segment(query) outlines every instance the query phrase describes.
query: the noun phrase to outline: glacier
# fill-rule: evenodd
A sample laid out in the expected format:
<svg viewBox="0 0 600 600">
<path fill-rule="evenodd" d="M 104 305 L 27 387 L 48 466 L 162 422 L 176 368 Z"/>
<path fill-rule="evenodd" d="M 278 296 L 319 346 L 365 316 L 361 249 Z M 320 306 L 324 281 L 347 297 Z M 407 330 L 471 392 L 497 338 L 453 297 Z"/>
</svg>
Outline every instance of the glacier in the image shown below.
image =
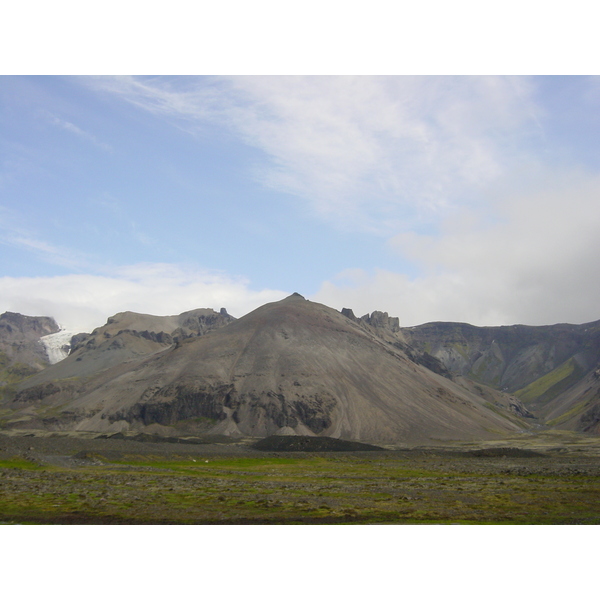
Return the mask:
<svg viewBox="0 0 600 600">
<path fill-rule="evenodd" d="M 39 341 L 45 348 L 49 363 L 52 365 L 57 363 L 67 357 L 70 350 L 70 342 L 74 332 L 63 329 L 55 333 L 44 336 L 41 337 Z"/>
</svg>

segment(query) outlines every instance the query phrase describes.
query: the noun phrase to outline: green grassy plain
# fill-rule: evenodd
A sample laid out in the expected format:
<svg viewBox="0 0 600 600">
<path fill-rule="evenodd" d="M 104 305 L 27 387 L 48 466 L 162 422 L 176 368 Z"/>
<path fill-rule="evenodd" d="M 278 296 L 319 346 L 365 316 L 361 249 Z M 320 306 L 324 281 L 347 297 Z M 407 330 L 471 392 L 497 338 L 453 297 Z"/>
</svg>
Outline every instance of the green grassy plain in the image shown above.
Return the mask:
<svg viewBox="0 0 600 600">
<path fill-rule="evenodd" d="M 600 524 L 600 459 L 573 453 L 524 457 L 496 456 L 475 456 L 460 452 L 393 451 L 373 453 L 336 453 L 251 456 L 247 457 L 166 455 L 127 455 L 109 461 L 98 454 L 89 455 L 74 466 L 54 466 L 16 457 L 0 461 L 0 519 L 1 523 L 109 524 L 325 524 L 329 523 L 396 524 L 454 523 L 471 524 Z"/>
</svg>

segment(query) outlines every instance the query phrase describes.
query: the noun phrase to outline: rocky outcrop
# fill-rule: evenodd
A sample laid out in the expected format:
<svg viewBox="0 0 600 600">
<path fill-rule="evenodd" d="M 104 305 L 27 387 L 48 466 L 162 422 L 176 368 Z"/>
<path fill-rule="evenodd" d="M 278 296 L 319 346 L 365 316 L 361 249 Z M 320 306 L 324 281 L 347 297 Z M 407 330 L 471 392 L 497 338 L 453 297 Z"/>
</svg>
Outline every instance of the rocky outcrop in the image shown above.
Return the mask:
<svg viewBox="0 0 600 600">
<path fill-rule="evenodd" d="M 213 312 L 206 314 L 198 314 L 197 310 L 189 313 L 183 313 L 180 327 L 171 332 L 174 341 L 179 342 L 186 339 L 203 335 L 209 331 L 225 325 L 235 320 L 235 318 L 228 314 L 225 308 L 221 308 L 219 313 Z"/>
<path fill-rule="evenodd" d="M 202 418 L 215 422 L 226 419 L 232 408 L 231 399 L 234 386 L 226 385 L 213 388 L 200 385 L 183 385 L 173 384 L 160 388 L 150 388 L 144 391 L 139 402 L 126 411 L 120 411 L 108 417 L 110 422 L 124 420 L 129 422 L 138 421 L 146 426 L 155 423 L 168 426 L 190 419 Z"/>
<path fill-rule="evenodd" d="M 261 424 L 255 429 L 273 432 L 286 427 L 294 429 L 301 425 L 315 433 L 320 433 L 332 425 L 332 410 L 337 402 L 331 397 L 321 397 L 317 394 L 311 397 L 294 396 L 287 398 L 281 393 L 270 392 L 260 395 L 253 393 L 239 394 L 234 384 L 219 385 L 212 387 L 201 383 L 184 385 L 173 384 L 160 388 L 148 388 L 142 395 L 139 402 L 126 411 L 120 411 L 108 416 L 109 422 L 124 420 L 131 423 L 137 422 L 146 426 L 156 423 L 166 426 L 173 426 L 191 419 L 199 420 L 199 428 L 203 429 L 230 418 L 237 424 L 257 423 Z"/>
<path fill-rule="evenodd" d="M 372 327 L 386 329 L 394 333 L 400 332 L 399 317 L 389 317 L 388 312 L 375 311 L 370 314 L 372 315 L 366 314 L 359 319 Z"/>
<path fill-rule="evenodd" d="M 369 315 L 368 313 L 359 318 L 356 317 L 352 309 L 348 308 L 344 308 L 340 311 L 342 315 L 356 323 L 369 326 L 378 329 L 383 329 L 393 333 L 400 332 L 399 317 L 390 317 L 387 312 L 375 311 Z"/>
<path fill-rule="evenodd" d="M 44 336 L 58 332 L 60 328 L 54 319 L 47 317 L 33 317 L 11 312 L 5 312 L 0 317 L 0 352 L 4 353 L 13 364 L 17 362 L 37 368 L 41 368 L 49 363 L 45 348 L 40 343 L 40 339 Z"/>
<path fill-rule="evenodd" d="M 55 320 L 49 317 L 33 317 L 11 312 L 5 312 L 0 317 L 0 339 L 3 342 L 14 340 L 18 341 L 25 340 L 36 340 L 45 335 L 58 332 L 59 328 Z"/>
<path fill-rule="evenodd" d="M 355 322 L 358 322 L 359 320 L 354 314 L 353 310 L 348 308 L 342 308 L 341 313 L 344 316 Z"/>
<path fill-rule="evenodd" d="M 31 404 L 41 402 L 52 396 L 62 394 L 62 399 L 67 395 L 72 396 L 80 389 L 76 383 L 60 381 L 58 382 L 51 382 L 31 387 L 17 393 L 13 399 L 13 403 L 20 403 Z"/>
</svg>

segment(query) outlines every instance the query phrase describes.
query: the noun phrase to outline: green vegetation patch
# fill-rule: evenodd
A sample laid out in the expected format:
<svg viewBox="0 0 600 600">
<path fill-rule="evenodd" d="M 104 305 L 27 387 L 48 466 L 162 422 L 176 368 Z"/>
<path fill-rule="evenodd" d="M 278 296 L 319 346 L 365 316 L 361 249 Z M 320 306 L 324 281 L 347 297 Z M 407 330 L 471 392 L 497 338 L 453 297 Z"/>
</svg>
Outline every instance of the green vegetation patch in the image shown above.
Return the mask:
<svg viewBox="0 0 600 600">
<path fill-rule="evenodd" d="M 15 469 L 36 470 L 40 470 L 44 469 L 44 467 L 35 463 L 24 458 L 18 457 L 13 457 L 8 459 L 0 459 L 0 469 Z"/>
<path fill-rule="evenodd" d="M 432 454 L 339 455 L 244 457 L 178 456 L 171 459 L 163 457 L 129 457 L 122 461 L 81 467 L 36 469 L 27 461 L 16 457 L 0 463 L 0 522 L 9 523 L 245 524 L 406 523 L 600 523 L 600 468 L 595 457 L 585 460 L 581 457 L 507 456 L 507 448 L 475 456 L 443 456 Z"/>
<path fill-rule="evenodd" d="M 581 369 L 573 358 L 571 358 L 549 373 L 539 378 L 525 387 L 515 392 L 515 395 L 525 402 L 529 402 L 545 396 L 545 399 L 550 399 L 565 389 L 581 375 Z"/>
<path fill-rule="evenodd" d="M 558 417 L 551 420 L 547 421 L 548 426 L 554 427 L 563 423 L 583 412 L 588 404 L 588 399 L 586 399 L 581 401 L 576 404 L 569 410 Z"/>
<path fill-rule="evenodd" d="M 455 349 L 465 360 L 469 361 L 470 359 L 470 349 L 467 343 L 463 344 L 456 342 L 455 342 L 451 344 L 451 348 Z"/>
</svg>

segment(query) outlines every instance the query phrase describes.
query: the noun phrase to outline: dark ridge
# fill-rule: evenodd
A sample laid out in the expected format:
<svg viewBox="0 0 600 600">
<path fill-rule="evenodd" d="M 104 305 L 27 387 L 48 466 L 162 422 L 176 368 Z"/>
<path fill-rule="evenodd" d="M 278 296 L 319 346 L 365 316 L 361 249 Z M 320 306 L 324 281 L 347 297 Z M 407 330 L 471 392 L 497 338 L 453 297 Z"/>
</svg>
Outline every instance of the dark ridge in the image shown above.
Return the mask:
<svg viewBox="0 0 600 600">
<path fill-rule="evenodd" d="M 102 434 L 96 437 L 96 439 L 120 439 L 139 442 L 152 443 L 200 444 L 208 444 L 223 443 L 230 444 L 234 441 L 231 437 L 220 435 L 208 435 L 201 437 L 186 437 L 162 436 L 155 434 L 140 433 L 133 436 L 127 436 L 120 432 L 113 434 Z M 76 456 L 75 458 L 80 458 Z"/>
<path fill-rule="evenodd" d="M 262 451 L 291 452 L 305 452 L 354 451 L 384 451 L 385 448 L 373 445 L 358 442 L 326 437 L 300 436 L 280 436 L 275 435 L 262 439 L 251 446 L 254 448 Z"/>
<path fill-rule="evenodd" d="M 499 458 L 507 457 L 516 458 L 539 457 L 545 456 L 542 454 L 531 450 L 507 447 L 509 448 L 490 448 L 468 451 L 466 454 L 477 457 L 501 457 Z"/>
</svg>

